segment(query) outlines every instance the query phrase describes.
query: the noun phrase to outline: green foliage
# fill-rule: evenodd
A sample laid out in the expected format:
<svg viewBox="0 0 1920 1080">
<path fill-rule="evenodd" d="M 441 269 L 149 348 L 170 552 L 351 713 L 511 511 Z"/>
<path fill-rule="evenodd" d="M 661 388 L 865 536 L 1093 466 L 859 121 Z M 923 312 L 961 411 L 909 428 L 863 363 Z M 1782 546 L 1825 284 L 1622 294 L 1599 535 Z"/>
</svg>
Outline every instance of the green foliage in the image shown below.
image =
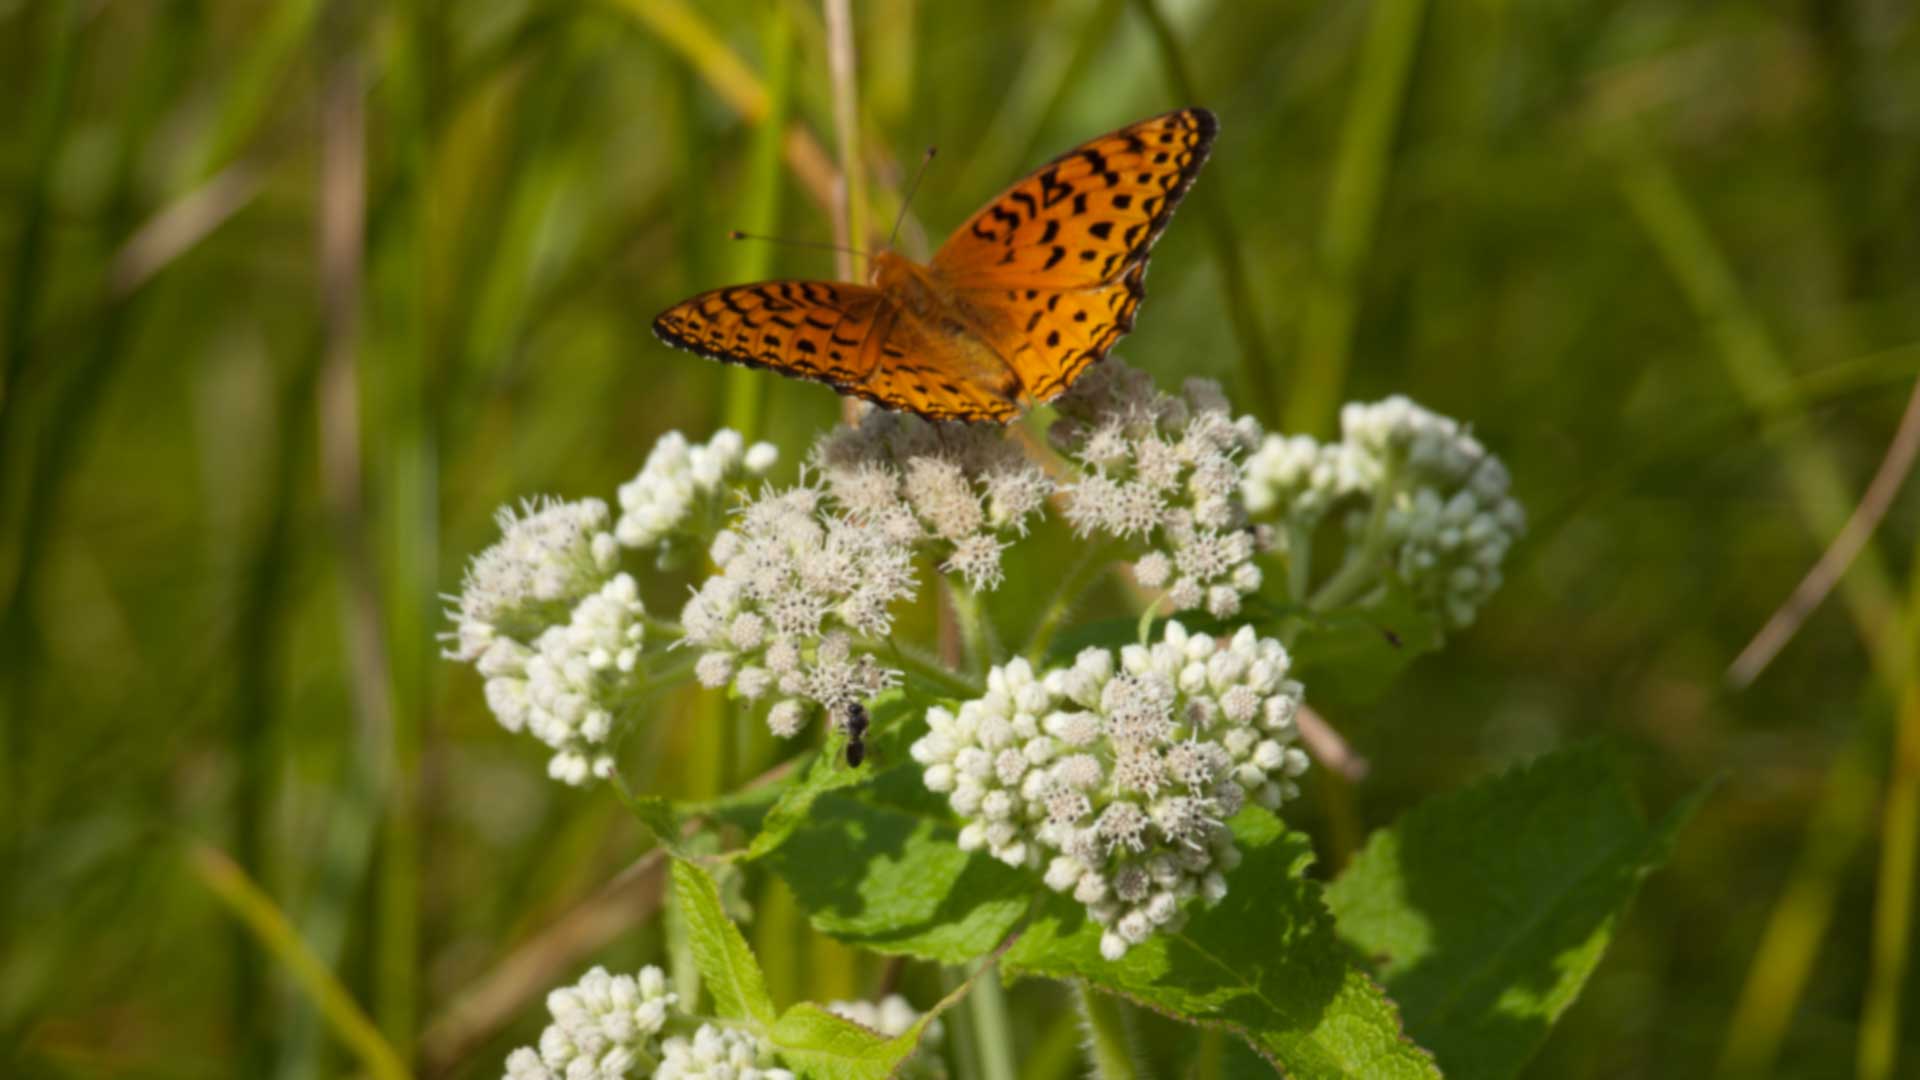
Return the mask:
<svg viewBox="0 0 1920 1080">
<path fill-rule="evenodd" d="M 1434 1053 L 1450 1077 L 1501 1078 L 1517 1073 L 1588 980 L 1615 935 L 1619 920 L 1647 872 L 1665 862 L 1677 830 L 1688 821 L 1706 792 L 1688 798 L 1655 825 L 1643 820 L 1615 754 L 1593 743 L 1547 756 L 1460 792 L 1435 797 L 1377 834 L 1325 894 L 1342 938 L 1374 959 L 1412 1034 Z"/>
<path fill-rule="evenodd" d="M 1434 1077 L 1439 1075 L 1427 1054 L 1405 1038 L 1396 1009 L 1338 940 L 1317 886 L 1303 875 L 1313 858 L 1305 837 L 1287 831 L 1269 813 L 1249 808 L 1231 823 L 1246 859 L 1233 874 L 1233 888 L 1218 906 L 1193 911 L 1184 931 L 1136 946 L 1119 962 L 1103 961 L 1099 951 L 1100 931 L 1075 903 L 1051 897 L 1002 960 L 1007 973 L 1085 980 L 1141 1004 L 1191 1021 L 1229 1027 L 1289 1074 L 1310 1077 Z"/>
<path fill-rule="evenodd" d="M 964 986 L 924 1013 L 907 1030 L 889 1039 L 805 1001 L 776 1016 L 761 968 L 737 927 L 725 915 L 713 877 L 695 863 L 675 858 L 672 869 L 675 901 L 685 912 L 692 952 L 720 1017 L 742 1022 L 751 1032 L 773 1048 L 785 1064 L 801 1076 L 821 1080 L 882 1080 L 915 1052 L 928 1025 L 964 992 Z"/>
<path fill-rule="evenodd" d="M 1443 642 L 1443 629 L 1434 614 L 1420 611 L 1407 591 L 1397 581 L 1389 580 L 1384 597 L 1362 609 L 1338 609 L 1317 617 L 1310 629 L 1299 637 L 1293 650 L 1298 679 L 1312 687 L 1315 700 L 1328 705 L 1360 706 L 1375 703 L 1388 692 L 1407 667 L 1422 656 L 1438 650 Z"/>
<path fill-rule="evenodd" d="M 769 1038 L 779 1049 L 783 1060 L 800 1074 L 820 1080 L 867 1080 L 892 1076 L 899 1065 L 916 1052 L 927 1027 L 959 993 L 922 1015 L 906 1032 L 884 1040 L 859 1025 L 813 1004 L 801 1002 L 785 1012 L 769 1031 Z"/>
<path fill-rule="evenodd" d="M 676 858 L 672 862 L 673 896 L 686 922 L 691 948 L 707 990 L 712 996 L 719 1017 L 748 1022 L 758 1031 L 765 1031 L 773 1021 L 774 1009 L 761 971 L 742 935 L 726 915 L 715 881 L 702 869 L 688 860 Z"/>
<path fill-rule="evenodd" d="M 808 822 L 765 860 L 793 891 L 815 927 L 843 941 L 879 952 L 958 964 L 992 952 L 1025 913 L 1036 885 L 1029 877 L 979 853 L 964 853 L 955 846 L 956 831 L 943 821 L 901 809 L 829 794 L 818 801 Z"/>
<path fill-rule="evenodd" d="M 762 857 L 784 843 L 794 831 L 808 821 L 817 800 L 824 794 L 863 783 L 871 778 L 872 770 L 851 766 L 843 759 L 847 740 L 843 732 L 835 731 L 829 735 L 824 747 L 809 760 L 799 781 L 785 788 L 778 799 L 768 811 L 744 857 L 750 859 Z M 908 695 L 900 691 L 890 691 L 875 700 L 869 708 L 875 728 L 889 727 L 903 719 L 912 707 Z"/>
</svg>

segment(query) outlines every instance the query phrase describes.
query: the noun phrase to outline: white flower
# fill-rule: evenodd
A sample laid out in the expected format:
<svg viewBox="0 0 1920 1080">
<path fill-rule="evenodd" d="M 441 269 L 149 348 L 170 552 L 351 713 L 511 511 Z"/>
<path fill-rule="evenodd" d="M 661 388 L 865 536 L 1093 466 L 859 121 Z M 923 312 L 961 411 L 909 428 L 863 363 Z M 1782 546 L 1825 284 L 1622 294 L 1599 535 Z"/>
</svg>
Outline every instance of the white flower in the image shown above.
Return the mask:
<svg viewBox="0 0 1920 1080">
<path fill-rule="evenodd" d="M 1315 527 L 1331 512 L 1344 508 L 1350 549 L 1335 604 L 1366 603 L 1381 583 L 1378 567 L 1388 566 L 1421 604 L 1452 628 L 1466 627 L 1500 584 L 1505 554 L 1525 529 L 1525 513 L 1509 493 L 1509 471 L 1463 425 L 1398 395 L 1373 404 L 1351 403 L 1342 408 L 1342 441 L 1324 445 L 1306 436 L 1268 436 L 1248 461 L 1241 491 L 1254 517 L 1288 526 L 1268 532 L 1271 546 L 1283 552 L 1302 578 L 1311 564 L 1331 569 L 1336 560 L 1313 560 L 1296 546 L 1310 545 Z"/>
<path fill-rule="evenodd" d="M 839 429 L 818 442 L 811 455 L 830 501 L 847 517 L 901 545 L 916 545 L 929 550 L 943 571 L 960 575 L 971 589 L 991 590 L 1001 582 L 1000 556 L 1010 538 L 1024 536 L 1053 488 L 1050 479 L 1001 431 L 980 426 L 929 421 L 907 414 L 873 410 L 856 427 Z"/>
<path fill-rule="evenodd" d="M 872 697 L 897 678 L 870 654 L 854 649 L 851 634 L 883 638 L 891 628 L 891 605 L 916 591 L 912 552 L 872 528 L 827 509 L 819 489 L 803 486 L 764 494 L 740 510 L 734 527 L 717 535 L 711 553 L 721 572 L 703 583 L 681 612 L 686 644 L 703 650 L 696 673 L 709 686 L 732 682 L 737 693 L 751 701 L 774 689 L 780 695 L 768 714 L 768 725 L 782 737 L 797 733 L 804 724 L 810 701 L 833 713 Z"/>
<path fill-rule="evenodd" d="M 1276 515 L 1310 529 L 1341 499 L 1363 489 L 1354 451 L 1343 443 L 1322 444 L 1311 436 L 1268 434 L 1257 450 L 1247 460 L 1242 492 L 1250 515 Z"/>
<path fill-rule="evenodd" d="M 1250 800 L 1270 809 L 1295 796 L 1305 756 L 1292 746 L 1300 685 L 1286 678 L 1290 660 L 1283 646 L 1244 627 L 1225 645 L 1169 622 L 1160 641 L 1149 647 L 1083 651 L 1072 666 L 1037 675 L 1023 659 L 991 670 L 986 693 L 952 711 L 938 707 L 927 711 L 928 732 L 910 748 L 929 790 L 944 794 L 955 813 L 967 820 L 959 836 L 962 849 L 982 849 L 1009 864 L 1041 869 L 1048 887 L 1075 896 L 1103 928 L 1102 952 L 1114 959 L 1157 930 L 1178 924 L 1182 903 L 1195 895 L 1212 904 L 1224 895 L 1225 872 L 1239 861 L 1225 821 Z"/>
<path fill-rule="evenodd" d="M 746 477 L 764 475 L 778 460 L 778 449 L 764 441 L 747 448 L 740 433 L 722 428 L 706 444 L 690 444 L 677 430 L 658 439 L 640 471 L 617 491 L 622 512 L 614 531 L 620 544 L 630 547 L 664 550 L 671 537 L 685 527 L 697 514 L 710 512 L 727 484 Z"/>
<path fill-rule="evenodd" d="M 691 1037 L 675 1036 L 662 1044 L 662 1060 L 654 1074 L 655 1080 L 792 1080 L 793 1074 L 788 1070 L 763 1064 L 769 1054 L 749 1032 L 703 1023 Z"/>
<path fill-rule="evenodd" d="M 1238 613 L 1242 596 L 1258 590 L 1260 580 L 1253 561 L 1257 548 L 1246 525 L 1241 456 L 1258 441 L 1258 425 L 1250 418 L 1232 419 L 1217 385 L 1191 379 L 1178 395 L 1159 392 L 1148 377 L 1114 358 L 1089 371 L 1056 401 L 1061 417 L 1049 434 L 1054 445 L 1082 468 L 1081 479 L 1066 490 L 1065 517 L 1080 535 L 1100 533 L 1123 540 L 1137 540 L 1148 549 L 1134 565 L 1135 579 L 1146 588 L 1163 588 L 1176 611 L 1203 606 L 1222 619 Z"/>
<path fill-rule="evenodd" d="M 1418 597 L 1455 629 L 1471 624 L 1479 609 L 1503 581 L 1501 568 L 1508 550 L 1525 530 L 1525 512 L 1508 493 L 1510 478 L 1507 468 L 1458 422 L 1397 395 L 1372 405 L 1350 404 L 1342 410 L 1343 437 L 1358 458 L 1355 471 L 1376 487 L 1372 498 L 1385 501 L 1384 537 L 1398 574 Z"/>
<path fill-rule="evenodd" d="M 503 726 L 512 731 L 526 730 L 554 751 L 548 770 L 554 778 L 575 786 L 613 773 L 612 744 L 625 728 L 636 693 L 644 682 L 639 660 L 644 634 L 643 609 L 633 577 L 618 573 L 598 591 L 581 599 L 566 622 L 548 627 L 529 648 L 508 640 L 497 641 L 480 660 L 488 703 Z"/>
<path fill-rule="evenodd" d="M 608 530 L 609 512 L 605 502 L 593 498 L 568 503 L 542 497 L 523 503 L 519 511 L 503 506 L 495 516 L 503 536 L 470 561 L 454 611 L 448 614 L 458 622 L 448 656 L 465 661 L 475 661 L 501 637 L 528 644 L 547 626 L 564 618 L 577 601 L 604 583 L 617 563 L 618 547 Z"/>
<path fill-rule="evenodd" d="M 554 1022 L 543 1030 L 536 1047 L 517 1048 L 506 1057 L 506 1080 L 627 1080 L 654 1066 L 660 1055 L 658 1039 L 678 1000 L 668 989 L 664 972 L 650 965 L 634 975 L 612 975 L 597 965 L 573 985 L 551 991 L 546 1001 Z"/>
</svg>

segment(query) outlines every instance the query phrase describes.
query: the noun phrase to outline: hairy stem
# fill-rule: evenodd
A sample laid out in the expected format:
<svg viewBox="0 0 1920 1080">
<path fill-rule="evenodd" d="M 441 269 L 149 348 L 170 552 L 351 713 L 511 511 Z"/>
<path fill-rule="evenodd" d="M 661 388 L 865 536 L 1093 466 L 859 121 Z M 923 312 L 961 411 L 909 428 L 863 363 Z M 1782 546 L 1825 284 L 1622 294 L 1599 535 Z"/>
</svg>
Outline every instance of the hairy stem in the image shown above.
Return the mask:
<svg viewBox="0 0 1920 1080">
<path fill-rule="evenodd" d="M 1063 579 L 1048 603 L 1034 629 L 1022 654 L 1033 664 L 1039 664 L 1061 626 L 1098 578 L 1108 568 L 1119 547 L 1110 541 L 1091 546 Z"/>
<path fill-rule="evenodd" d="M 982 1080 L 1016 1080 L 1019 1074 L 1013 1058 L 1013 1040 L 1004 991 L 996 967 L 990 967 L 977 976 L 966 997 Z"/>
<path fill-rule="evenodd" d="M 1100 1080 L 1131 1080 L 1142 1075 L 1133 1048 L 1132 1031 L 1122 1003 L 1093 989 L 1084 982 L 1076 983 L 1076 997 L 1091 1067 L 1090 1074 Z"/>
</svg>

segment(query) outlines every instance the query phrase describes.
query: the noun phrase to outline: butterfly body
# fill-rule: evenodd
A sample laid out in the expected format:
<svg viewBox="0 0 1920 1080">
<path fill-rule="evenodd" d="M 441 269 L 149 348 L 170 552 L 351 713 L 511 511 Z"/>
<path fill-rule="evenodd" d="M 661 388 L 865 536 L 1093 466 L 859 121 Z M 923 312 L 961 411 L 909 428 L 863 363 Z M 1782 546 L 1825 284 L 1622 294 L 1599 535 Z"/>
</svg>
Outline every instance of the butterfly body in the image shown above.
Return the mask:
<svg viewBox="0 0 1920 1080">
<path fill-rule="evenodd" d="M 1184 109 L 1134 124 L 1076 147 L 1014 184 L 961 226 L 924 265 L 889 251 L 874 255 L 870 285 L 808 281 L 773 281 L 716 290 L 679 303 L 654 320 L 655 333 L 669 344 L 707 356 L 828 383 L 838 391 L 931 418 L 1006 423 L 1030 403 L 1055 398 L 1132 327 L 1151 247 L 1205 160 L 1217 125 L 1204 109 Z"/>
</svg>

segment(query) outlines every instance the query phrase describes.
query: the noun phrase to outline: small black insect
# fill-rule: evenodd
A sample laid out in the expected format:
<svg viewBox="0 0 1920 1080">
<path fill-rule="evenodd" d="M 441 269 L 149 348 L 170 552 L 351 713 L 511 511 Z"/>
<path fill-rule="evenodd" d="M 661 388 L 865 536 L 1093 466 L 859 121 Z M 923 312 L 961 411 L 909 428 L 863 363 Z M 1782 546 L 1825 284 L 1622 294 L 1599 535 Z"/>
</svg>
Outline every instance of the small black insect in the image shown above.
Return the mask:
<svg viewBox="0 0 1920 1080">
<path fill-rule="evenodd" d="M 862 704 L 856 702 L 848 705 L 845 723 L 845 727 L 848 737 L 846 749 L 846 760 L 851 767 L 859 767 L 864 760 L 866 753 L 864 738 L 869 726 L 870 717 Z"/>
</svg>

